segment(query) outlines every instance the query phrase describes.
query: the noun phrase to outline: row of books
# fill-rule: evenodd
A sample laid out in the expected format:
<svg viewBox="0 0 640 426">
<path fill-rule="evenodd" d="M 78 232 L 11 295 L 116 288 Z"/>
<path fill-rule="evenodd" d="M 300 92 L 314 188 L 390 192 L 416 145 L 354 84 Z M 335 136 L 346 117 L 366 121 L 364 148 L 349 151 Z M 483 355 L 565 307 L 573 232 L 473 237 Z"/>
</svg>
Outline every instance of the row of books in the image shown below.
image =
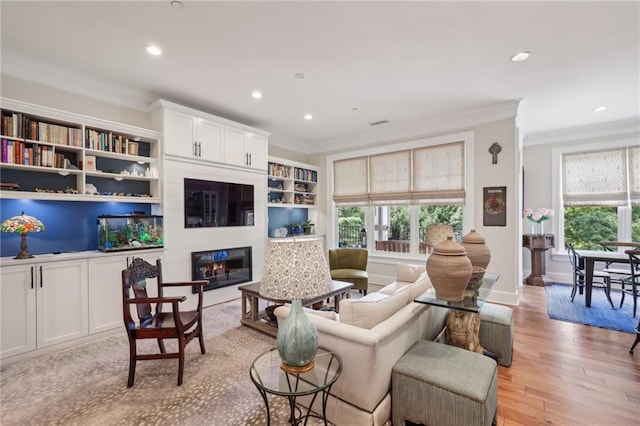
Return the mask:
<svg viewBox="0 0 640 426">
<path fill-rule="evenodd" d="M 1 127 L 0 132 L 3 136 L 12 137 L 50 143 L 81 147 L 82 145 L 82 132 L 80 128 L 74 128 L 40 121 L 22 113 L 18 113 L 2 110 L 0 124 Z"/>
<path fill-rule="evenodd" d="M 268 175 L 273 176 L 286 178 L 290 178 L 291 168 L 287 166 L 282 165 L 275 163 L 271 163 L 271 161 L 268 165 Z"/>
<path fill-rule="evenodd" d="M 115 134 L 111 132 L 100 131 L 92 129 L 86 129 L 85 148 L 102 151 L 131 155 L 138 155 L 138 143 L 131 140 L 121 135 Z"/>
<path fill-rule="evenodd" d="M 14 140 L 1 139 L 1 159 L 2 163 L 13 164 L 18 164 L 34 166 L 64 168 L 68 168 L 71 164 L 70 160 L 60 153 L 55 153 L 53 147 L 43 145 L 26 143 Z"/>
<path fill-rule="evenodd" d="M 312 182 L 317 182 L 317 172 L 312 170 L 305 169 L 299 168 L 296 167 L 294 173 L 294 178 L 298 180 L 300 180 Z"/>
</svg>

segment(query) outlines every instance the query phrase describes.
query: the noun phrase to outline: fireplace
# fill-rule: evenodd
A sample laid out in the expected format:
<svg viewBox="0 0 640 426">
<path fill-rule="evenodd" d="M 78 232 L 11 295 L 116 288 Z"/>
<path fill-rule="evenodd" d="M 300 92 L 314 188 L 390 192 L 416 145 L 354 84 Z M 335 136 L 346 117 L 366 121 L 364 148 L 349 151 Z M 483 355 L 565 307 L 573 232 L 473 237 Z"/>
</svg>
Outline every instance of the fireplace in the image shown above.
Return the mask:
<svg viewBox="0 0 640 426">
<path fill-rule="evenodd" d="M 192 280 L 206 280 L 209 282 L 202 289 L 206 291 L 246 282 L 252 281 L 252 266 L 251 247 L 240 247 L 238 248 L 230 248 L 215 250 L 192 252 Z M 193 287 L 193 293 L 197 293 L 197 288 Z"/>
</svg>

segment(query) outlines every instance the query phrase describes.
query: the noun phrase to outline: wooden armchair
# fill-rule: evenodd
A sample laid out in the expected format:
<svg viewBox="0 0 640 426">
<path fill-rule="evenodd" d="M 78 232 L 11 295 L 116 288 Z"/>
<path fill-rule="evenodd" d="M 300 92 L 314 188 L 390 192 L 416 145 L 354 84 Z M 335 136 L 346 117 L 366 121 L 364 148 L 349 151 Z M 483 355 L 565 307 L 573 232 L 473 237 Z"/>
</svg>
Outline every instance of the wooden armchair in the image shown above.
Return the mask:
<svg viewBox="0 0 640 426">
<path fill-rule="evenodd" d="M 149 360 L 178 358 L 178 386 L 182 385 L 184 366 L 184 347 L 197 336 L 200 344 L 201 353 L 205 355 L 205 349 L 202 326 L 202 287 L 208 281 L 195 281 L 175 283 L 165 283 L 162 279 L 161 261 L 158 259 L 155 266 L 140 258 L 134 258 L 129 266 L 122 273 L 123 314 L 130 347 L 129 371 L 127 387 L 133 386 L 134 382 L 136 364 L 137 360 Z M 195 286 L 198 291 L 197 309 L 192 311 L 180 311 L 179 304 L 186 300 L 186 296 L 176 297 L 165 297 L 163 293 L 164 287 Z M 157 339 L 160 353 L 150 354 L 138 354 L 136 341 L 140 339 Z M 147 278 L 157 278 L 157 297 L 149 297 L 147 291 Z M 177 352 L 166 353 L 163 339 L 176 339 L 178 344 Z M 131 306 L 135 306 L 138 317 L 138 323 L 134 320 L 131 314 Z M 163 304 L 171 304 L 172 312 L 163 312 Z M 155 314 L 152 310 L 152 304 L 155 304 Z M 131 289 L 133 297 L 129 294 Z"/>
</svg>

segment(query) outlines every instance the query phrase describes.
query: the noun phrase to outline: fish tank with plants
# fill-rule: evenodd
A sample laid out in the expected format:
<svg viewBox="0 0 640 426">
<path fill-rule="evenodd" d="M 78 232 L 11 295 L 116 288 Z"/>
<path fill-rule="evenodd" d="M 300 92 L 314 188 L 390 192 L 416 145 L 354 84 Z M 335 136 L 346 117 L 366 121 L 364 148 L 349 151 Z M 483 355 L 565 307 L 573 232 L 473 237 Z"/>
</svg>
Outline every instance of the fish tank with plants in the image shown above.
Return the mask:
<svg viewBox="0 0 640 426">
<path fill-rule="evenodd" d="M 147 249 L 163 248 L 163 216 L 155 215 L 143 215 L 132 214 L 128 215 L 103 215 L 98 217 L 98 250 L 106 252 Z"/>
</svg>

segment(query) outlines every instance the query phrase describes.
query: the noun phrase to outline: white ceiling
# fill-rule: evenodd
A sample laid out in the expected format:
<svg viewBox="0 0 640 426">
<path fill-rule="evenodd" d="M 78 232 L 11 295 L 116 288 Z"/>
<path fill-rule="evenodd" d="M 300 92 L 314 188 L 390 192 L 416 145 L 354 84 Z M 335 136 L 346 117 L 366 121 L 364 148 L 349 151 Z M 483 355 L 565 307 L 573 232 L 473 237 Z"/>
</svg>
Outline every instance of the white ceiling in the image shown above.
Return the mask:
<svg viewBox="0 0 640 426">
<path fill-rule="evenodd" d="M 373 130 L 370 123 L 389 119 L 387 126 L 409 124 L 523 98 L 519 114 L 525 134 L 547 133 L 552 130 L 640 117 L 640 2 L 257 2 L 198 2 L 185 0 L 183 8 L 172 8 L 170 1 L 70 2 L 1 1 L 1 37 L 3 73 L 138 108 L 158 97 L 270 131 L 279 139 L 314 152 Z M 151 57 L 142 48 L 154 42 L 165 51 L 161 57 Z M 512 63 L 509 57 L 524 49 L 532 52 L 529 61 Z M 265 94 L 259 102 L 249 95 L 257 88 Z M 604 104 L 608 110 L 594 114 L 593 107 Z M 313 113 L 313 121 L 303 120 L 304 113 Z M 305 79 L 294 78 L 295 73 L 304 73 Z"/>
</svg>

